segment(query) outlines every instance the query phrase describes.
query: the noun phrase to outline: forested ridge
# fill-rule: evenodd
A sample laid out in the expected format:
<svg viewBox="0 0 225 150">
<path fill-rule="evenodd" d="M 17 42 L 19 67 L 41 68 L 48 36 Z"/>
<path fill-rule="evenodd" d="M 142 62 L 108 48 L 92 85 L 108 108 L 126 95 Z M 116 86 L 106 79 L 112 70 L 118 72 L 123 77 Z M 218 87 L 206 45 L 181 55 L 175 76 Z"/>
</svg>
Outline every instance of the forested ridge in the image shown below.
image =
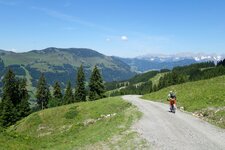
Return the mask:
<svg viewBox="0 0 225 150">
<path fill-rule="evenodd" d="M 104 93 L 105 89 L 103 82 L 102 75 L 96 65 L 92 72 L 88 86 L 85 86 L 85 82 L 86 80 L 82 64 L 78 70 L 77 77 L 75 81 L 77 83 L 75 88 L 71 87 L 71 82 L 69 79 L 64 93 L 59 81 L 54 81 L 53 91 L 50 91 L 49 84 L 48 84 L 44 73 L 41 74 L 38 81 L 36 89 L 36 93 L 35 97 L 36 105 L 31 108 L 29 102 L 29 96 L 27 88 L 27 82 L 25 78 L 21 77 L 16 77 L 16 75 L 10 67 L 4 75 L 3 84 L 3 92 L 1 97 L 0 106 L 0 126 L 5 127 L 12 125 L 23 118 L 29 115 L 30 113 L 48 108 L 79 102 L 91 101 L 103 98 L 105 97 Z"/>
<path fill-rule="evenodd" d="M 160 71 L 150 71 L 146 73 L 137 75 L 129 80 L 121 82 L 116 82 L 106 83 L 106 88 L 109 92 L 108 93 L 109 96 L 113 96 L 131 94 L 145 94 L 160 90 L 161 89 L 169 86 L 183 83 L 188 82 L 201 80 L 208 79 L 219 76 L 224 75 L 225 75 L 225 60 L 222 60 L 216 63 L 212 62 L 205 62 L 193 64 L 186 66 L 184 66 L 176 67 L 171 70 L 164 69 Z M 165 74 L 159 78 L 157 83 L 153 83 L 151 79 L 158 75 L 158 74 L 163 73 Z"/>
</svg>

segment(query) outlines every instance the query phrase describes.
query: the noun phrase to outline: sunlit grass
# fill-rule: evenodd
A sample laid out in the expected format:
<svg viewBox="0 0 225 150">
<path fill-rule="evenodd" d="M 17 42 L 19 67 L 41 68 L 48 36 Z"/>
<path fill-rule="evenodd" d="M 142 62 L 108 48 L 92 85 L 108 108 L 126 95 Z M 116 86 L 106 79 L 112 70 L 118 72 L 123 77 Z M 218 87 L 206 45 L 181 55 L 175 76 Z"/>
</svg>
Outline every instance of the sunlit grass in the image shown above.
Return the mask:
<svg viewBox="0 0 225 150">
<path fill-rule="evenodd" d="M 114 136 L 119 134 L 125 131 L 130 127 L 134 120 L 137 120 L 142 114 L 136 110 L 138 109 L 129 103 L 123 100 L 119 97 L 114 97 L 91 102 L 85 102 L 79 103 L 48 109 L 34 113 L 30 115 L 24 119 L 20 121 L 15 125 L 7 129 L 8 132 L 0 133 L 0 148 L 7 149 L 69 149 L 80 148 L 84 146 L 96 143 L 102 141 L 106 141 Z M 113 114 L 115 115 L 104 119 L 103 115 Z M 123 138 L 127 138 L 126 136 Z"/>
<path fill-rule="evenodd" d="M 225 76 L 220 76 L 220 77 L 194 82 L 190 82 L 178 85 L 171 86 L 150 94 L 144 95 L 143 98 L 145 99 L 162 102 L 165 103 L 169 103 L 166 101 L 168 93 L 172 90 L 176 92 L 177 99 L 177 103 L 178 107 L 184 107 L 185 110 L 190 112 L 194 112 L 204 110 L 204 111 L 209 108 L 213 108 L 216 110 L 220 108 L 224 108 L 225 104 Z M 221 118 L 225 120 L 225 115 L 223 116 L 218 113 L 214 113 L 212 117 L 217 117 L 217 119 L 221 120 Z M 225 121 L 221 122 L 219 126 L 224 126 L 225 128 Z M 222 109 L 221 114 L 223 114 L 223 110 Z M 220 116 L 220 118 L 218 117 L 216 116 Z"/>
</svg>

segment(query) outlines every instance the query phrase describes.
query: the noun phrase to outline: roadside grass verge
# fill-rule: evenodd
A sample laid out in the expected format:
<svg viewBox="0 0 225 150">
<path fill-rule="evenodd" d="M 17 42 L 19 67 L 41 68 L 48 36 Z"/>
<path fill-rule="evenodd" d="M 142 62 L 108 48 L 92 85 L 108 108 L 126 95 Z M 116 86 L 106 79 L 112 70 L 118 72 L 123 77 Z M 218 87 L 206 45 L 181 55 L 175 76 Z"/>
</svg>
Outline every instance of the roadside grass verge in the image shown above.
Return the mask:
<svg viewBox="0 0 225 150">
<path fill-rule="evenodd" d="M 124 145 L 127 142 L 131 141 L 136 138 L 138 138 L 137 142 L 132 142 L 134 148 L 139 143 L 146 146 L 146 142 L 142 139 L 140 139 L 136 133 L 128 132 L 133 122 L 137 120 L 141 117 L 141 114 L 136 107 L 118 97 L 114 97 L 90 102 L 82 102 L 48 109 L 34 113 L 23 119 L 7 129 L 6 131 L 0 132 L 0 149 L 52 149 L 56 150 L 73 149 L 82 149 L 90 145 L 92 149 L 96 147 L 98 150 L 98 143 L 102 143 L 105 147 L 103 149 L 107 147 L 112 148 L 116 146 L 112 141 L 116 139 L 120 145 Z"/>
<path fill-rule="evenodd" d="M 215 78 L 193 82 L 183 83 L 185 84 L 176 85 L 168 87 L 156 92 L 144 95 L 143 98 L 146 99 L 159 102 L 168 103 L 166 100 L 168 95 L 169 91 L 174 90 L 177 96 L 177 104 L 178 108 L 182 107 L 187 111 L 192 112 L 197 116 L 206 120 L 223 128 L 225 128 L 225 76 L 221 76 Z"/>
</svg>

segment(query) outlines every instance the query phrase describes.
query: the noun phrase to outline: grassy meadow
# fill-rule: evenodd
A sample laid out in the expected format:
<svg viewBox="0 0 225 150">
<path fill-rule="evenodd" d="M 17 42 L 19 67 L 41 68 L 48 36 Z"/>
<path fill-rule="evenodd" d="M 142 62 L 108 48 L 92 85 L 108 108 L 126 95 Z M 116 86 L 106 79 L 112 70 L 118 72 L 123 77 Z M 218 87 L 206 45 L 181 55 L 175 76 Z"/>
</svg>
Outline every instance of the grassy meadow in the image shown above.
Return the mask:
<svg viewBox="0 0 225 150">
<path fill-rule="evenodd" d="M 120 145 L 126 148 L 126 146 L 136 148 L 142 146 L 147 146 L 146 142 L 138 137 L 137 133 L 132 132 L 129 129 L 133 122 L 139 118 L 140 118 L 141 114 L 134 106 L 118 97 L 113 97 L 95 101 L 72 104 L 48 109 L 34 113 L 18 122 L 4 131 L 1 131 L 0 136 L 0 149 L 52 149 L 56 150 L 73 149 L 78 149 L 97 148 L 95 149 L 115 148 Z"/>
<path fill-rule="evenodd" d="M 168 87 L 156 92 L 144 95 L 143 98 L 145 99 L 157 101 L 165 103 L 169 103 L 166 101 L 168 93 L 172 90 L 176 92 L 177 97 L 177 103 L 178 107 L 182 107 L 187 111 L 195 113 L 198 115 L 219 126 L 225 128 L 225 76 L 221 76 L 215 78 L 193 82 L 183 83 L 185 84 L 176 85 Z"/>
</svg>

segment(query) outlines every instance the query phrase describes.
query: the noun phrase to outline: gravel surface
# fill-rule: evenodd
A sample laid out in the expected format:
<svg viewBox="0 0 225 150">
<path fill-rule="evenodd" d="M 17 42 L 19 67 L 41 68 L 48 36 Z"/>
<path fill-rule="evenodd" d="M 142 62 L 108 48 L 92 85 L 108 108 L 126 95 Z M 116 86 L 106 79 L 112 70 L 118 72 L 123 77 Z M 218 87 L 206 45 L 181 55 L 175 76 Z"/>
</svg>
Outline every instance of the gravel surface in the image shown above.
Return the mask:
<svg viewBox="0 0 225 150">
<path fill-rule="evenodd" d="M 135 130 L 150 143 L 153 149 L 172 150 L 225 150 L 225 130 L 214 126 L 200 119 L 195 117 L 190 114 L 182 112 L 178 110 L 175 114 L 169 112 L 169 105 L 164 104 L 156 102 L 149 101 L 141 99 L 140 96 L 134 95 L 126 95 L 122 98 L 136 105 L 143 114 L 142 118 L 137 122 L 133 126 L 134 131 Z"/>
</svg>

